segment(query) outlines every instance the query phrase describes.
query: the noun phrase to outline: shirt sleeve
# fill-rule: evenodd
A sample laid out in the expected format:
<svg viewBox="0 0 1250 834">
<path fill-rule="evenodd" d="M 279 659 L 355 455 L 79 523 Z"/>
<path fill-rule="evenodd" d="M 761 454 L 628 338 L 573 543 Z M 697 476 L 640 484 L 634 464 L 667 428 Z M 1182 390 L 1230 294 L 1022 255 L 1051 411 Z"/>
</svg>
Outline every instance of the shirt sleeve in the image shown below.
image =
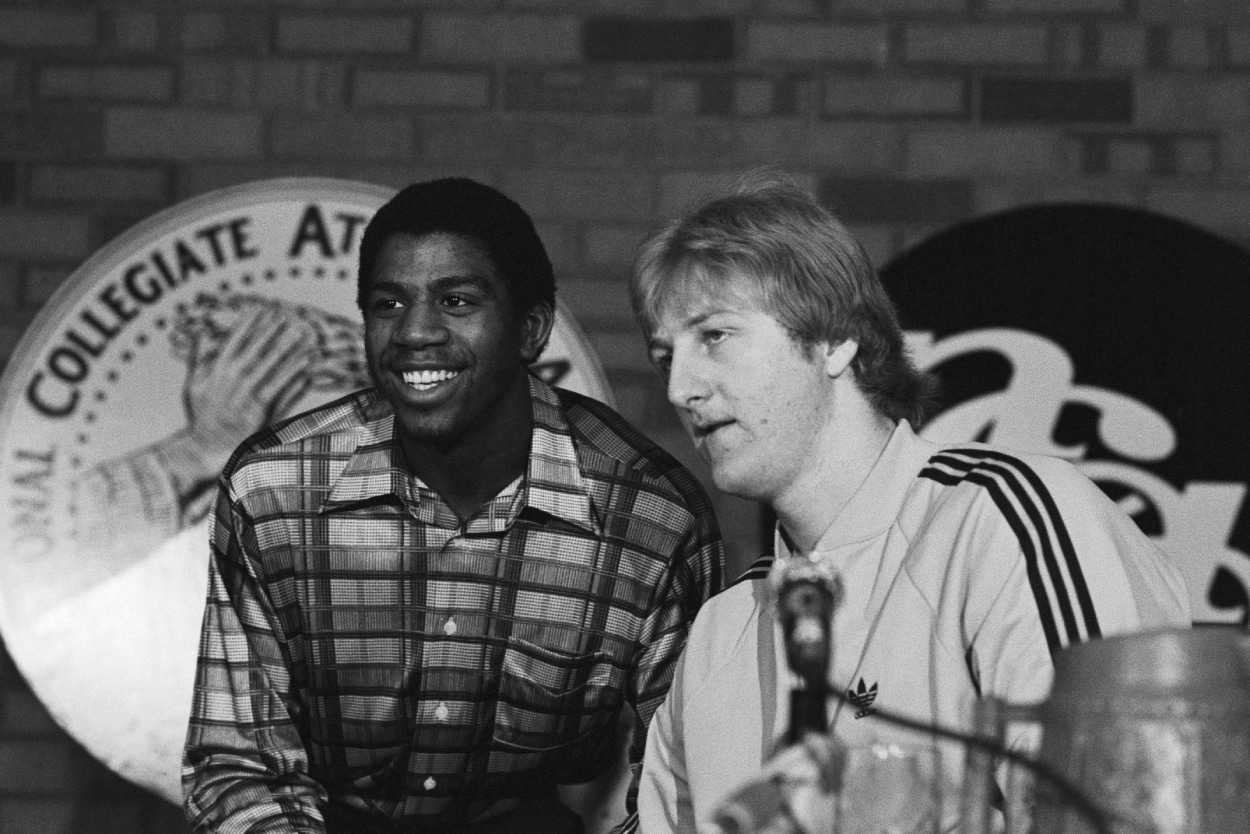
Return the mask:
<svg viewBox="0 0 1250 834">
<path fill-rule="evenodd" d="M 300 833 L 319 834 L 325 830 L 317 805 L 325 800 L 323 789 L 308 775 L 308 756 L 297 729 L 298 702 L 291 696 L 291 675 L 280 626 L 255 563 L 259 552 L 252 524 L 228 493 L 229 485 L 223 480 L 219 490 L 215 520 L 210 535 L 209 585 L 201 636 L 190 723 L 182 766 L 184 809 L 195 831 L 222 834 Z"/>
<path fill-rule="evenodd" d="M 626 799 L 628 814 L 636 813 L 639 782 L 652 718 L 665 699 L 695 616 L 704 603 L 724 587 L 724 550 L 718 526 L 709 503 L 705 511 L 695 513 L 676 553 L 670 584 L 660 593 L 644 628 L 643 648 L 628 693 L 635 710 L 635 719 L 629 755 L 632 776 Z"/>
<path fill-rule="evenodd" d="M 1024 464 L 1003 465 L 993 486 L 982 491 L 968 517 L 967 527 L 979 544 L 979 554 L 971 569 L 970 631 L 975 635 L 970 659 L 982 693 L 1013 703 L 1038 703 L 1048 695 L 1053 679 L 1052 654 L 1073 644 L 1125 632 L 1189 625 L 1190 615 L 1184 581 L 1174 563 L 1094 483 L 1067 462 L 1034 457 Z"/>
</svg>

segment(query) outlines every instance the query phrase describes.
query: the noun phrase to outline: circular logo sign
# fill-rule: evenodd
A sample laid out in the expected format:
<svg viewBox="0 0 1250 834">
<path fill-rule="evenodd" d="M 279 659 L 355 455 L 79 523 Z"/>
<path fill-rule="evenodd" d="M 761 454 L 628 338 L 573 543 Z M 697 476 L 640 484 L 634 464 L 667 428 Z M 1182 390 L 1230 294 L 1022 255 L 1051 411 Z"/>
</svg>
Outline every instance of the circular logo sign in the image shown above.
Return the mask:
<svg viewBox="0 0 1250 834">
<path fill-rule="evenodd" d="M 237 442 L 262 426 L 369 384 L 355 295 L 357 247 L 368 219 L 393 193 L 387 188 L 330 179 L 277 179 L 221 190 L 170 208 L 135 227 L 92 257 L 59 289 L 23 337 L 0 382 L 0 625 L 10 655 L 59 724 L 117 773 L 175 802 L 180 801 L 179 768 L 189 710 L 206 585 L 208 524 L 217 476 Z M 593 350 L 567 310 L 559 307 L 550 344 L 533 370 L 547 381 L 612 403 L 611 392 Z M 315 342 L 317 358 L 309 365 L 292 346 Z"/>
<path fill-rule="evenodd" d="M 918 365 L 937 371 L 943 387 L 942 404 L 923 434 L 947 440 L 975 439 L 1066 458 L 1077 464 L 1178 562 L 1187 579 L 1195 621 L 1209 623 L 1245 622 L 1250 613 L 1250 514 L 1244 507 L 1250 460 L 1244 417 L 1250 408 L 1250 253 L 1194 227 L 1140 210 L 1098 205 L 1057 205 L 1026 208 L 975 221 L 943 233 L 907 252 L 881 272 L 896 303 Z"/>
</svg>

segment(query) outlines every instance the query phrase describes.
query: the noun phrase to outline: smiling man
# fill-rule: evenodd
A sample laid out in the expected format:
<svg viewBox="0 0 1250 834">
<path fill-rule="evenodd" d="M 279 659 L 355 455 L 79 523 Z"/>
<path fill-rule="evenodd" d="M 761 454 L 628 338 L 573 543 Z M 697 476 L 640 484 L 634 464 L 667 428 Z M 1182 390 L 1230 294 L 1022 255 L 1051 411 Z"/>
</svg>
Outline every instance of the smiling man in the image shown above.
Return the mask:
<svg viewBox="0 0 1250 834">
<path fill-rule="evenodd" d="M 1075 642 L 1150 626 L 1188 626 L 1187 594 L 1178 570 L 1096 486 L 1065 461 L 1010 452 L 979 443 L 939 444 L 916 436 L 931 383 L 910 363 L 894 309 L 860 245 L 811 195 L 783 178 L 754 178 L 734 194 L 708 202 L 656 232 L 638 251 L 631 284 L 634 306 L 668 394 L 721 490 L 764 502 L 777 516 L 775 563 L 838 575 L 843 596 L 831 618 L 830 680 L 846 697 L 828 702 L 829 732 L 812 750 L 822 762 L 838 761 L 829 752 L 879 741 L 927 745 L 928 735 L 909 735 L 882 719 L 886 710 L 925 724 L 968 729 L 975 699 L 990 695 L 1016 703 L 1034 703 L 1047 696 L 1053 673 L 1051 654 Z M 735 794 L 737 830 L 832 831 L 832 819 L 808 817 L 810 792 L 828 790 L 801 745 L 772 757 L 789 728 L 788 700 L 793 684 L 767 581 L 774 558 L 770 555 L 700 611 L 667 699 L 652 723 L 639 800 L 639 819 L 644 833 L 707 831 Z M 946 750 L 949 776 L 960 771 L 959 750 Z"/>
<path fill-rule="evenodd" d="M 551 265 L 528 215 L 500 192 L 466 179 L 447 179 L 410 185 L 377 212 L 361 240 L 358 296 L 373 387 L 269 428 L 242 443 L 223 472 L 211 540 L 210 584 L 184 769 L 185 809 L 197 832 L 466 833 L 582 832 L 583 820 L 564 802 L 577 786 L 609 775 L 623 737 L 633 731 L 629 757 L 636 780 L 649 719 L 663 698 L 694 613 L 721 585 L 722 545 L 709 501 L 691 475 L 602 403 L 545 385 L 527 370 L 545 347 L 554 320 L 555 288 Z"/>
</svg>

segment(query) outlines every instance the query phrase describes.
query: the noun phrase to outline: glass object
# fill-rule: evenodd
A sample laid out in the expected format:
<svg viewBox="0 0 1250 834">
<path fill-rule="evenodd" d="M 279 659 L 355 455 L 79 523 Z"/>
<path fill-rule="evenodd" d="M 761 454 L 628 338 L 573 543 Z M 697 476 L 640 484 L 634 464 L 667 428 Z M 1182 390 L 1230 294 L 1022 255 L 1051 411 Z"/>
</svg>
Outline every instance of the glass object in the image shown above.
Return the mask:
<svg viewBox="0 0 1250 834">
<path fill-rule="evenodd" d="M 931 746 L 910 746 L 893 743 L 881 742 L 848 749 L 837 813 L 837 834 L 937 834 L 941 829 L 943 794 L 936 750 Z"/>
<path fill-rule="evenodd" d="M 1032 768 L 1017 762 L 1009 762 L 1002 766 L 1003 800 L 1002 804 L 1003 830 L 1004 834 L 1034 834 L 1034 820 L 1036 811 L 1038 784 L 1038 775 Z"/>
</svg>

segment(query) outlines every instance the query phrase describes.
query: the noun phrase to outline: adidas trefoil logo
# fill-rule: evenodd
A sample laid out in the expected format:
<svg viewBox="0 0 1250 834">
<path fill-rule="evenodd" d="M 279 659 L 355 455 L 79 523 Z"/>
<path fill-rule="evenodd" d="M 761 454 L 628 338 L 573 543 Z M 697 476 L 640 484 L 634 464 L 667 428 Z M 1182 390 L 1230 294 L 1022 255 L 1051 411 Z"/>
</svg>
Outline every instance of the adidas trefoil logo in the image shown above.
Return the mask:
<svg viewBox="0 0 1250 834">
<path fill-rule="evenodd" d="M 857 688 L 855 687 L 847 688 L 846 697 L 858 709 L 853 718 L 858 719 L 874 714 L 876 710 L 871 706 L 877 697 L 878 686 L 876 682 L 870 687 L 866 686 L 865 680 L 861 677 Z"/>
</svg>

